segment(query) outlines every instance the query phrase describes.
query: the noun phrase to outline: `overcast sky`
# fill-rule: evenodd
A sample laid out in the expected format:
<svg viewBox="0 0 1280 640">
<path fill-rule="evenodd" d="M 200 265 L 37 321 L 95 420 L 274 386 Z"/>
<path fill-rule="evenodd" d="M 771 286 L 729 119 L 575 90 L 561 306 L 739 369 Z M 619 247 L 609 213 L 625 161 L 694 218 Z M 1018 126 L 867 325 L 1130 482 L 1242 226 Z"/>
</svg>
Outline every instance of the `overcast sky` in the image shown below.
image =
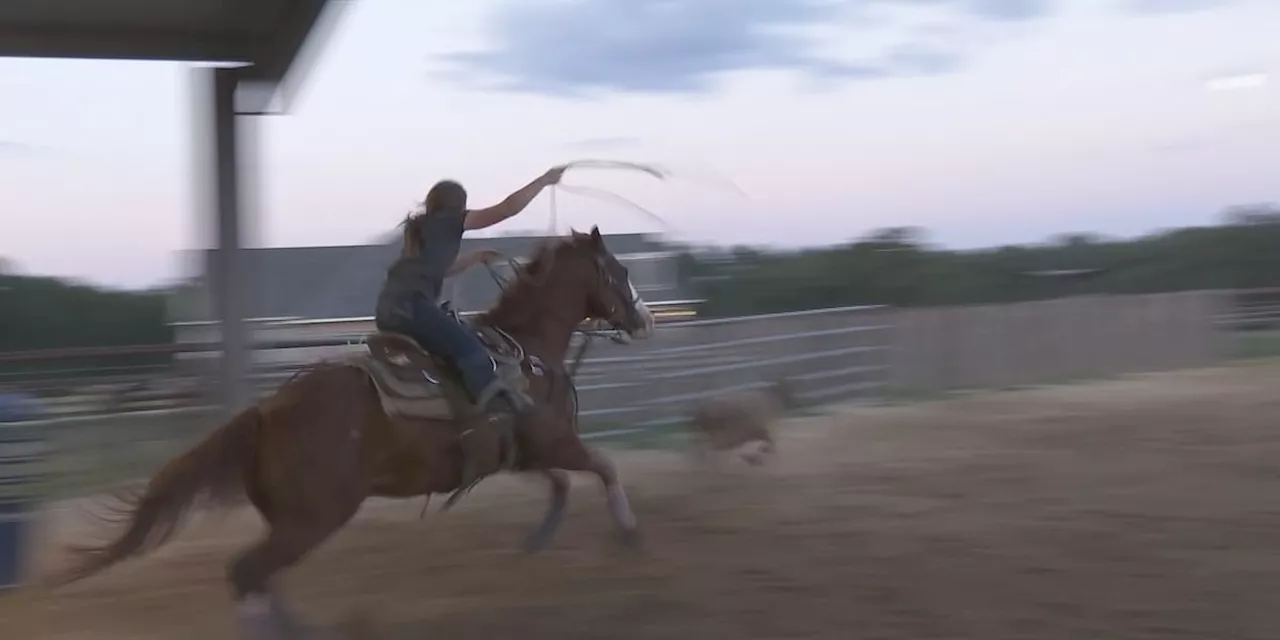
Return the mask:
<svg viewBox="0 0 1280 640">
<path fill-rule="evenodd" d="M 250 226 L 252 245 L 361 244 L 391 229 L 434 180 L 450 176 L 468 185 L 475 205 L 489 204 L 555 162 L 597 157 L 661 163 L 676 171 L 669 183 L 616 172 L 583 170 L 565 182 L 609 189 L 664 216 L 678 240 L 796 246 L 842 241 L 889 224 L 923 226 L 935 241 L 961 247 L 1037 240 L 1058 232 L 1091 231 L 1122 235 L 1214 220 L 1224 206 L 1280 199 L 1280 2 L 1271 0 L 614 0 L 357 0 L 325 41 L 290 115 L 257 120 L 261 177 L 260 215 Z M 194 100 L 188 66 L 168 63 L 0 59 L 0 253 L 27 272 L 73 276 L 115 285 L 140 286 L 172 278 L 179 268 L 177 251 L 202 245 L 194 180 Z M 657 231 L 661 227 L 636 212 L 578 195 L 560 194 L 560 229 L 598 223 L 604 232 Z M 548 229 L 548 198 L 498 230 Z"/>
</svg>

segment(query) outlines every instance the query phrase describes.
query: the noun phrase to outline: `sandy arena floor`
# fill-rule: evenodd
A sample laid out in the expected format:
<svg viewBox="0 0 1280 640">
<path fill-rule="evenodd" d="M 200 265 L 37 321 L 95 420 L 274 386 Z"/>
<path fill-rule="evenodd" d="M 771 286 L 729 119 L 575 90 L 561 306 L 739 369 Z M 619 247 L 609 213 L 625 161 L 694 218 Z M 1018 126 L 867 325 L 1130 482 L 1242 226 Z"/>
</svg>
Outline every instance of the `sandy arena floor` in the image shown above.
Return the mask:
<svg viewBox="0 0 1280 640">
<path fill-rule="evenodd" d="M 833 639 L 1192 639 L 1280 639 L 1280 362 L 1052 389 L 994 394 L 910 407 L 849 410 L 834 417 L 794 421 L 781 430 L 781 457 L 762 469 L 727 461 L 719 471 L 694 470 L 681 454 L 618 453 L 646 539 L 645 551 L 629 554 L 616 546 L 599 491 L 585 477 L 577 483 L 569 518 L 552 549 L 527 557 L 516 546 L 542 513 L 544 489 L 530 481 L 502 478 L 485 483 L 451 515 L 417 518 L 422 501 L 370 504 L 358 520 L 286 578 L 286 594 L 313 621 L 332 623 L 363 611 L 372 621 L 363 638 Z M 259 531 L 254 515 L 242 511 L 218 521 L 197 522 L 168 548 L 61 591 L 0 594 L 0 637 L 17 639 L 230 638 L 232 625 L 223 579 L 224 562 Z M 88 534 L 69 510 L 50 520 L 51 536 L 64 541 Z"/>
</svg>

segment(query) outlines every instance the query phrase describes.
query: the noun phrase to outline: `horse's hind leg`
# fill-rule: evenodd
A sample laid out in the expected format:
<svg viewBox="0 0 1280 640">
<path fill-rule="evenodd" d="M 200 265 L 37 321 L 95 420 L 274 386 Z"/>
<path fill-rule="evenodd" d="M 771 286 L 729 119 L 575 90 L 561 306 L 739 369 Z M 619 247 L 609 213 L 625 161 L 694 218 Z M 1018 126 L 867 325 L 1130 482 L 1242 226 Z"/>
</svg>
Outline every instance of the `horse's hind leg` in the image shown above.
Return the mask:
<svg viewBox="0 0 1280 640">
<path fill-rule="evenodd" d="M 543 519 L 536 530 L 525 539 L 525 549 L 529 552 L 537 552 L 546 547 L 562 523 L 566 511 L 570 482 L 568 473 L 559 469 L 548 469 L 541 472 L 549 480 L 551 492 L 548 508 Z"/>
<path fill-rule="evenodd" d="M 236 601 L 241 625 L 247 638 L 308 638 L 307 632 L 287 611 L 271 589 L 270 582 L 274 575 L 294 565 L 349 520 L 355 509 L 344 518 L 330 520 L 323 524 L 310 521 L 278 516 L 273 521 L 265 539 L 242 554 L 229 566 L 228 575 Z"/>
</svg>

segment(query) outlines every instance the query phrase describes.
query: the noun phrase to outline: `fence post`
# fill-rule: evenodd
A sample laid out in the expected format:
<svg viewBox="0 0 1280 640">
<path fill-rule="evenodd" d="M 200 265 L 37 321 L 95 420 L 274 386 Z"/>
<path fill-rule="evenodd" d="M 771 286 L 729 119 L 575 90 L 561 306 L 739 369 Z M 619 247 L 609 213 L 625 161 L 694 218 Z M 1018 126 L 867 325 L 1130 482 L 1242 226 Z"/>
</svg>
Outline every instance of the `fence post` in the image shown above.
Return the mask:
<svg viewBox="0 0 1280 640">
<path fill-rule="evenodd" d="M 0 423 L 0 590 L 22 586 L 29 572 L 27 562 L 30 544 L 36 537 L 33 532 L 38 510 L 39 499 L 37 490 L 45 455 L 45 443 L 38 423 Z"/>
</svg>

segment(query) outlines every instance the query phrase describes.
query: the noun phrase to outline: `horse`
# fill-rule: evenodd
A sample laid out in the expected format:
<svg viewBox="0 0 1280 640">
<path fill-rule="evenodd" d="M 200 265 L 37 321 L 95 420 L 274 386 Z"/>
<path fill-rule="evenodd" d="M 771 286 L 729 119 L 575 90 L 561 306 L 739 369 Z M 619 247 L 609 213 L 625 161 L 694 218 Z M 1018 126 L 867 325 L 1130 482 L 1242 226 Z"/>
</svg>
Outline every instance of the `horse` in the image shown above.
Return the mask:
<svg viewBox="0 0 1280 640">
<path fill-rule="evenodd" d="M 259 402 L 241 412 L 184 453 L 167 462 L 124 507 L 124 531 L 104 545 L 77 548 L 77 562 L 52 581 L 55 586 L 78 581 L 128 558 L 154 549 L 175 534 L 186 513 L 199 506 L 228 506 L 246 497 L 268 526 L 265 537 L 232 560 L 226 569 L 241 626 L 256 637 L 299 637 L 309 629 L 289 613 L 271 585 L 274 575 L 296 564 L 345 525 L 368 496 L 403 498 L 456 491 L 463 479 L 458 414 L 393 412 L 397 398 L 380 386 L 387 381 L 375 375 L 378 359 L 370 357 L 314 363 Z M 583 442 L 578 431 L 576 392 L 563 362 L 574 333 L 585 319 L 599 319 L 626 336 L 643 340 L 653 334 L 654 318 L 630 281 L 628 271 L 607 248 L 597 226 L 589 234 L 577 232 L 542 245 L 490 309 L 473 321 L 481 335 L 503 335 L 519 355 L 517 363 L 536 406 L 517 431 L 519 453 L 514 471 L 539 473 L 550 481 L 550 500 L 545 516 L 524 544 L 529 551 L 538 551 L 551 540 L 566 511 L 570 470 L 594 473 L 602 482 L 612 518 L 625 545 L 639 545 L 638 526 L 613 462 L 602 451 Z M 395 335 L 373 334 L 368 343 L 395 344 Z M 401 344 L 400 355 L 421 358 L 426 353 Z M 433 380 L 429 365 L 415 373 Z M 496 453 L 489 473 L 498 471 Z"/>
<path fill-rule="evenodd" d="M 757 445 L 739 455 L 752 466 L 763 464 L 766 454 L 776 454 L 776 445 L 769 427 L 783 413 L 798 406 L 797 400 L 789 382 L 784 379 L 774 382 L 764 389 L 755 389 L 719 395 L 702 401 L 691 410 L 689 425 L 693 442 L 693 453 L 698 460 L 705 460 L 711 451 L 721 452 L 739 448 L 749 443 Z"/>
</svg>

